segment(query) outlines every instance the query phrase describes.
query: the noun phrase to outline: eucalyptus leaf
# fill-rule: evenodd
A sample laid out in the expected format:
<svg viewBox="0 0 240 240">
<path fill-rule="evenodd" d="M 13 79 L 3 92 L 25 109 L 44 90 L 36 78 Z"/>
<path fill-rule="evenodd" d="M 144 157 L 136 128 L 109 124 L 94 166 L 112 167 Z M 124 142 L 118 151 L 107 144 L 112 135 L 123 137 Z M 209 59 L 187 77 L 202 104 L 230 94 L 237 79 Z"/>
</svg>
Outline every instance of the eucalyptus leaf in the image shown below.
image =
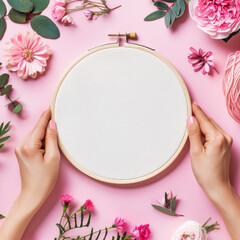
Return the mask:
<svg viewBox="0 0 240 240">
<path fill-rule="evenodd" d="M 170 24 L 172 27 L 172 23 L 173 24 L 176 17 L 175 13 L 171 7 L 171 10 L 170 8 L 168 12 L 170 16 Z"/>
<path fill-rule="evenodd" d="M 166 2 L 172 3 L 176 1 L 177 0 L 163 0 Z"/>
<path fill-rule="evenodd" d="M 13 113 L 17 113 L 16 114 L 20 112 L 22 110 L 23 106 L 20 104 L 18 104 L 18 105 L 14 107 L 13 112 Z"/>
<path fill-rule="evenodd" d="M 159 19 L 165 16 L 165 12 L 161 10 L 157 10 L 159 11 L 156 11 L 150 14 L 146 17 L 145 18 L 144 20 L 147 21 L 151 21 Z"/>
<path fill-rule="evenodd" d="M 176 202 L 176 195 L 172 200 L 170 206 L 171 210 L 174 212 L 175 212 Z"/>
<path fill-rule="evenodd" d="M 171 17 L 169 13 L 170 12 L 167 12 L 164 19 L 165 20 L 165 24 L 168 29 L 169 26 L 171 21 Z"/>
<path fill-rule="evenodd" d="M 4 0 L 0 0 L 0 17 L 1 17 L 5 16 L 7 9 L 6 11 L 6 6 L 4 2 L 2 1 Z"/>
<path fill-rule="evenodd" d="M 177 0 L 180 8 L 180 12 L 178 16 L 176 17 L 180 17 L 184 14 L 186 6 L 186 5 L 184 0 Z"/>
<path fill-rule="evenodd" d="M 33 3 L 29 0 L 7 0 L 10 6 L 16 10 L 24 13 L 28 13 L 32 11 L 33 9 Z M 40 1 L 42 0 L 38 0 Z"/>
<path fill-rule="evenodd" d="M 10 91 L 11 91 L 12 87 L 12 85 L 7 85 L 1 93 L 0 96 L 2 96 L 6 94 Z"/>
<path fill-rule="evenodd" d="M 4 217 L 1 213 L 0 215 L 0 219 L 6 218 L 5 217 L 5 215 Z M 0 148 L 1 148 L 1 147 L 0 146 Z"/>
<path fill-rule="evenodd" d="M 166 4 L 162 2 L 158 1 L 157 0 L 154 4 L 154 6 L 155 6 L 161 9 L 166 10 L 170 7 Z"/>
<path fill-rule="evenodd" d="M 30 13 L 34 14 L 37 14 L 45 10 L 49 4 L 49 0 L 31 0 L 33 4 L 33 11 Z"/>
<path fill-rule="evenodd" d="M 9 74 L 5 74 L 7 73 L 0 75 L 0 88 L 3 88 L 8 82 L 9 78 Z"/>
<path fill-rule="evenodd" d="M 5 32 L 6 28 L 6 22 L 4 18 L 0 18 L 0 38 L 1 40 Z"/>
<path fill-rule="evenodd" d="M 53 39 L 59 38 L 60 34 L 58 29 L 55 23 L 49 18 L 45 16 L 40 15 L 35 15 L 31 21 L 31 26 L 33 30 L 37 32 L 37 34 L 38 34 L 43 37 Z"/>
<path fill-rule="evenodd" d="M 16 23 L 25 23 L 27 18 L 26 14 L 22 12 L 20 12 L 16 10 L 13 7 L 9 12 L 8 17 L 9 15 L 10 20 L 11 20 Z"/>
<path fill-rule="evenodd" d="M 159 211 L 169 215 L 176 216 L 178 215 L 173 211 L 171 210 L 158 205 L 152 205 L 153 207 Z"/>
<path fill-rule="evenodd" d="M 180 6 L 179 1 L 177 1 L 173 4 L 172 9 L 174 10 L 176 17 L 180 17 L 179 16 L 181 12 L 181 10 Z"/>
</svg>

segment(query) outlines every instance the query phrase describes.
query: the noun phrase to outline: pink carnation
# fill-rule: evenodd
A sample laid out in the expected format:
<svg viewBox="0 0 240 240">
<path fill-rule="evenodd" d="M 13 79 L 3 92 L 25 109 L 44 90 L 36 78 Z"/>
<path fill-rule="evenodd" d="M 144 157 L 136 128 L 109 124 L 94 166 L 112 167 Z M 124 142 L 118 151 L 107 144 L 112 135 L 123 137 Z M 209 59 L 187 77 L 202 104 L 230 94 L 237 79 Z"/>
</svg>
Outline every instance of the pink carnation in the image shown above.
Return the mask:
<svg viewBox="0 0 240 240">
<path fill-rule="evenodd" d="M 64 194 L 66 195 L 63 195 L 59 198 L 65 203 L 69 203 L 73 200 L 73 196 L 69 194 Z"/>
<path fill-rule="evenodd" d="M 175 233 L 172 235 L 171 240 L 181 240 L 185 239 L 194 240 L 207 240 L 207 234 L 205 228 L 200 225 L 199 223 L 192 221 L 187 221 L 177 229 Z"/>
<path fill-rule="evenodd" d="M 54 20 L 58 21 L 62 19 L 64 17 L 66 10 L 64 6 L 66 4 L 61 2 L 56 2 L 53 6 L 51 13 L 52 16 Z"/>
<path fill-rule="evenodd" d="M 227 38 L 230 34 L 239 30 L 240 26 L 240 0 L 191 0 L 189 4 L 189 10 L 191 18 L 197 22 L 197 26 L 205 32 L 209 34 L 212 38 L 217 39 L 222 39 Z"/>
<path fill-rule="evenodd" d="M 88 199 L 87 201 L 86 199 L 86 203 L 85 201 L 84 205 L 86 208 L 87 209 L 90 211 L 93 211 L 94 209 L 94 207 L 92 201 Z"/>
<path fill-rule="evenodd" d="M 139 240 L 146 240 L 150 238 L 151 232 L 149 228 L 149 224 L 144 224 L 146 225 L 135 226 L 135 227 L 132 233 L 131 234 L 132 239 Z"/>
<path fill-rule="evenodd" d="M 16 71 L 19 77 L 25 79 L 30 76 L 30 77 L 35 78 L 37 77 L 37 73 L 43 74 L 47 65 L 47 61 L 51 53 L 50 48 L 43 41 L 41 37 L 34 32 L 32 36 L 28 31 L 25 37 L 20 33 L 13 37 L 9 43 L 7 43 L 8 47 L 6 50 L 7 54 L 6 57 L 8 61 L 8 65 L 5 67 L 10 71 Z"/>
<path fill-rule="evenodd" d="M 114 224 L 117 228 L 118 232 L 122 233 L 126 231 L 127 227 L 128 227 L 126 222 L 124 218 L 120 217 L 116 217 L 114 223 Z"/>
</svg>

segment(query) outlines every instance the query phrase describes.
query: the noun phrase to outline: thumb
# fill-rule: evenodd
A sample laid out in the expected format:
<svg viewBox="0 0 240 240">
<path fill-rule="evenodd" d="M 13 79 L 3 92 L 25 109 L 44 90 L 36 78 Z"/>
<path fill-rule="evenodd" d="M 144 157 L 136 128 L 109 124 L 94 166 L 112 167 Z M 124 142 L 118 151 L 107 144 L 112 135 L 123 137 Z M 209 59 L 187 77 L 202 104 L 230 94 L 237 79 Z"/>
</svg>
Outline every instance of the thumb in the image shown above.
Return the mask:
<svg viewBox="0 0 240 240">
<path fill-rule="evenodd" d="M 187 120 L 187 127 L 189 136 L 190 144 L 190 151 L 191 153 L 195 153 L 200 152 L 203 148 L 203 146 L 201 134 L 201 130 L 198 122 L 194 116 L 189 116 Z"/>
<path fill-rule="evenodd" d="M 50 158 L 50 161 L 53 158 L 59 158 L 60 155 L 58 145 L 57 132 L 56 128 L 56 124 L 54 120 L 50 120 L 50 121 L 47 128 L 46 132 L 45 141 L 45 156 L 46 158 Z"/>
</svg>

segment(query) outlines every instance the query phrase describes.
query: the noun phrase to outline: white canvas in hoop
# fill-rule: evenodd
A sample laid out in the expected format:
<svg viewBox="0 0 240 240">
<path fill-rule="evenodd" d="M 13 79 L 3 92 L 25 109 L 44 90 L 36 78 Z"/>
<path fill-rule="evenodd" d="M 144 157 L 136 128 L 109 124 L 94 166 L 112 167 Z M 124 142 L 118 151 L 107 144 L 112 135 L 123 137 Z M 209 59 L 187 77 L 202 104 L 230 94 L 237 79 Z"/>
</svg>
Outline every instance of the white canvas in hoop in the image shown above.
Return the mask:
<svg viewBox="0 0 240 240">
<path fill-rule="evenodd" d="M 155 52 L 147 48 L 132 44 L 125 44 L 123 48 L 115 44 L 108 44 L 89 51 L 78 59 L 66 72 L 59 83 L 52 103 L 53 117 L 56 121 L 59 137 L 59 141 L 61 149 L 70 162 L 81 171 L 90 176 L 101 181 L 120 184 L 135 183 L 152 177 L 166 169 L 176 158 L 185 144 L 187 138 L 186 125 L 187 116 L 191 114 L 191 108 L 190 99 L 186 85 L 179 74 L 171 64 Z"/>
</svg>

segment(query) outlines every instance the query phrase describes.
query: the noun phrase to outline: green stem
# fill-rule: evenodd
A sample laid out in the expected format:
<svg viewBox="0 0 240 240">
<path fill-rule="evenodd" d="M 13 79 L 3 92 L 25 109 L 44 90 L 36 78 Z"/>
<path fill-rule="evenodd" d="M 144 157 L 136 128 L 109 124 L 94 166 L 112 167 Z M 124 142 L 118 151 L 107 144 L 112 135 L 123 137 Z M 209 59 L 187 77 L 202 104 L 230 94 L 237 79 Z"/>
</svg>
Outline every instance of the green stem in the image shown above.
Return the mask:
<svg viewBox="0 0 240 240">
<path fill-rule="evenodd" d="M 7 92 L 6 95 L 9 100 L 15 109 L 16 106 L 14 102 L 13 103 L 11 99 L 8 94 Z"/>
<path fill-rule="evenodd" d="M 114 8 L 110 9 L 111 11 L 121 7 L 121 5 L 118 6 Z"/>
<path fill-rule="evenodd" d="M 90 5 L 90 6 L 81 7 L 77 7 L 72 9 L 68 9 L 64 10 L 67 12 L 68 11 L 73 11 L 82 10 L 95 7 L 94 5 Z"/>
</svg>

